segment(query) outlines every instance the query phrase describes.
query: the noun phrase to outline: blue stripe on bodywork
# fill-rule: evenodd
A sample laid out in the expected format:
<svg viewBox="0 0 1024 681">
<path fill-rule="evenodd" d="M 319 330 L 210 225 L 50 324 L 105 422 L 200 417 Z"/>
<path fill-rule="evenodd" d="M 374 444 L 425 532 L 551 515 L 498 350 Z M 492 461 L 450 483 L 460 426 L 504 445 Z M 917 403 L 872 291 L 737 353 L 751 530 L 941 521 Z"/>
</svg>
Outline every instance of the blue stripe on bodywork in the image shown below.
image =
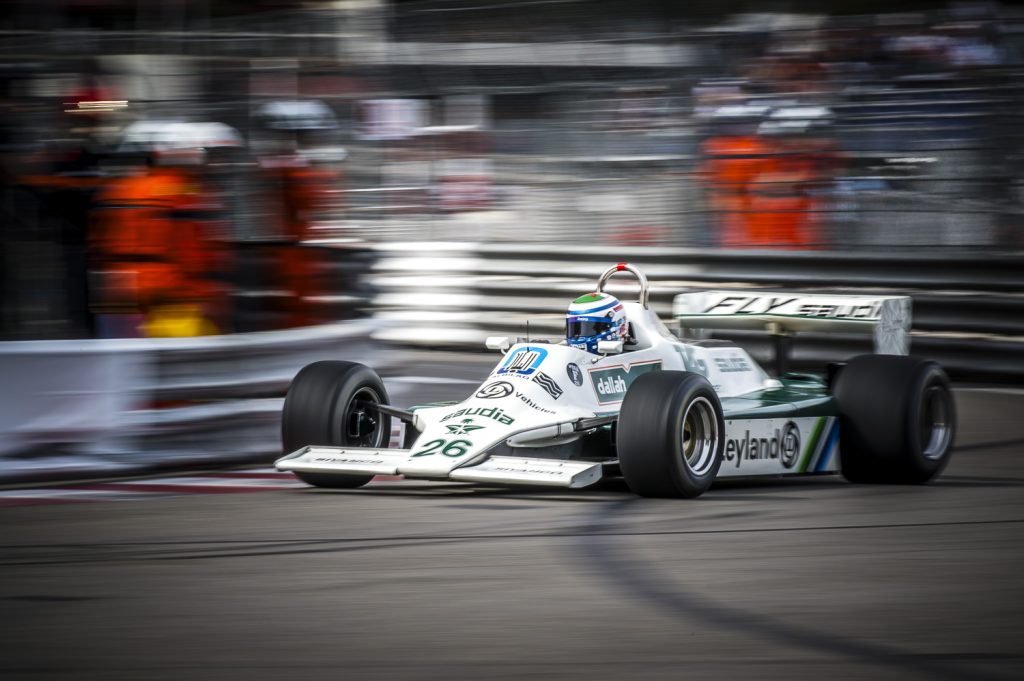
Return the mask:
<svg viewBox="0 0 1024 681">
<path fill-rule="evenodd" d="M 829 432 L 827 436 L 820 456 L 815 467 L 815 472 L 821 472 L 825 470 L 833 455 L 838 438 L 839 429 L 838 424 L 838 419 L 834 419 L 831 424 Z"/>
</svg>

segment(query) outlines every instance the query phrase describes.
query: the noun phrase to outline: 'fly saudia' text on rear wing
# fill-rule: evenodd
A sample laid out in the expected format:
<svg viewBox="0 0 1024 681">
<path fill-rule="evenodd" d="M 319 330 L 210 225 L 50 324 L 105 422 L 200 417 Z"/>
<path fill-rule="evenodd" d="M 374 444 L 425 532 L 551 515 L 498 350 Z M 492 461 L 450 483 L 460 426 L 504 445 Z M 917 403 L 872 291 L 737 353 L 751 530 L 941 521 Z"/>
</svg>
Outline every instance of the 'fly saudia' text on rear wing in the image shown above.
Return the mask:
<svg viewBox="0 0 1024 681">
<path fill-rule="evenodd" d="M 706 291 L 676 295 L 673 304 L 673 315 L 681 327 L 688 329 L 760 329 L 777 336 L 786 336 L 805 331 L 826 332 L 869 333 L 873 335 L 875 353 L 880 354 L 908 355 L 911 320 L 911 298 L 904 296 L 863 296 L 732 291 Z"/>
</svg>

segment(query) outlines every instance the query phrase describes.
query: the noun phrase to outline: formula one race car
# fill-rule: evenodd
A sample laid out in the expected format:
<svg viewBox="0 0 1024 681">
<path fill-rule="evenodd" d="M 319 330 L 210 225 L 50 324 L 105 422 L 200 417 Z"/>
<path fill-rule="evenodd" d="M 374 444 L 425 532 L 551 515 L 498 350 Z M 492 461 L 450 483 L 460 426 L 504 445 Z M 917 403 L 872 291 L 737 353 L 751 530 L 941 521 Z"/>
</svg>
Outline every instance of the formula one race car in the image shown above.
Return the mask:
<svg viewBox="0 0 1024 681">
<path fill-rule="evenodd" d="M 726 340 L 682 340 L 671 333 L 648 306 L 649 287 L 641 271 L 622 263 L 601 274 L 595 292 L 574 302 L 599 300 L 610 277 L 621 272 L 633 273 L 639 282 L 639 300 L 614 304 L 624 315 L 622 337 L 595 342 L 592 352 L 567 342 L 487 340 L 487 346 L 504 354 L 487 379 L 462 402 L 430 405 L 404 410 L 391 407 L 382 380 L 367 366 L 343 361 L 321 361 L 302 368 L 290 386 L 283 410 L 284 455 L 275 465 L 316 487 L 355 488 L 382 474 L 424 479 L 582 488 L 609 476 L 621 476 L 635 494 L 657 497 L 697 497 L 718 477 L 816 474 L 840 471 L 852 482 L 926 483 L 948 463 L 954 437 L 955 407 L 946 374 L 935 362 L 894 354 L 863 355 L 829 367 L 826 379 L 799 373 L 771 377 L 741 348 Z M 871 330 L 877 352 L 906 353 L 910 298 L 761 293 L 705 292 L 678 295 L 672 312 L 683 328 L 763 328 L 780 339 L 805 330 Z M 404 448 L 388 448 L 392 417 L 406 422 Z"/>
</svg>

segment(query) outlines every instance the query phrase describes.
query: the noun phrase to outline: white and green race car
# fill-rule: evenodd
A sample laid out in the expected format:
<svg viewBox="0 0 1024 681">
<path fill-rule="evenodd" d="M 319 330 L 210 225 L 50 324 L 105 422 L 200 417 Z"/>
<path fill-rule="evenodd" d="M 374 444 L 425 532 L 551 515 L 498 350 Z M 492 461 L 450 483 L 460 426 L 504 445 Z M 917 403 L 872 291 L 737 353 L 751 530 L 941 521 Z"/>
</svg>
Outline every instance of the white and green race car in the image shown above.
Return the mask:
<svg viewBox="0 0 1024 681">
<path fill-rule="evenodd" d="M 583 488 L 610 476 L 621 476 L 635 494 L 655 497 L 695 497 L 705 492 L 716 478 L 840 473 L 853 482 L 926 483 L 948 463 L 954 437 L 955 407 L 947 376 L 936 362 L 906 356 L 911 300 L 904 297 L 866 297 L 711 291 L 678 295 L 672 313 L 685 329 L 761 328 L 781 340 L 805 330 L 867 331 L 874 334 L 876 353 L 829 366 L 826 377 L 797 374 L 770 375 L 745 351 L 730 341 L 678 338 L 648 306 L 649 288 L 643 273 L 626 263 L 603 272 L 596 288 L 600 293 L 614 274 L 631 273 L 640 283 L 637 302 L 624 302 L 629 331 L 627 340 L 601 341 L 596 354 L 558 342 L 488 338 L 487 347 L 503 355 L 489 376 L 462 402 L 426 405 L 408 410 L 393 408 L 379 375 L 364 365 L 340 361 L 321 361 L 302 368 L 290 386 L 283 410 L 283 456 L 275 465 L 314 486 L 340 488 L 360 487 L 379 474 L 418 479 Z M 388 448 L 393 417 L 405 422 L 404 447 Z"/>
</svg>

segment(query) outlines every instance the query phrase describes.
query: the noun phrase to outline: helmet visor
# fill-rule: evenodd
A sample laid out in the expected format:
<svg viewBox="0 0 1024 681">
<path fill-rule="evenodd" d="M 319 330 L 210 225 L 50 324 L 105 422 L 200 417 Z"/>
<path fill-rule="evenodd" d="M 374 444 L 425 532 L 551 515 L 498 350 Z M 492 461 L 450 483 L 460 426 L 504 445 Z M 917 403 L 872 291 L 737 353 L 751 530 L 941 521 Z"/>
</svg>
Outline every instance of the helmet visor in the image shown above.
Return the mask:
<svg viewBox="0 0 1024 681">
<path fill-rule="evenodd" d="M 593 321 L 585 319 L 573 319 L 567 321 L 567 338 L 582 338 L 595 336 L 605 332 L 611 328 L 611 323 L 607 321 Z"/>
</svg>

